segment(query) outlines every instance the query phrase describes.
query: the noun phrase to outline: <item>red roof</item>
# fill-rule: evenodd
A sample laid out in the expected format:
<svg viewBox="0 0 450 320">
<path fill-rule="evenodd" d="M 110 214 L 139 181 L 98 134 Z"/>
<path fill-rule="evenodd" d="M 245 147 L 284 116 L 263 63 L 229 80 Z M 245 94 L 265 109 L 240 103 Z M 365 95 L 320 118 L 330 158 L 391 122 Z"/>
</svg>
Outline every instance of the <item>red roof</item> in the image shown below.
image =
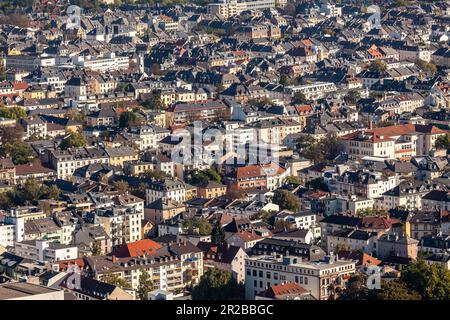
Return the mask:
<svg viewBox="0 0 450 320">
<path fill-rule="evenodd" d="M 239 179 L 249 178 L 262 177 L 280 174 L 281 174 L 286 170 L 274 163 L 269 163 L 271 164 L 257 165 L 253 165 L 242 167 L 237 168 L 236 174 L 236 178 Z"/>
<path fill-rule="evenodd" d="M 163 247 L 156 242 L 149 239 L 144 239 L 138 241 L 122 245 L 113 250 L 113 254 L 117 257 L 138 257 L 152 254 Z"/>
</svg>

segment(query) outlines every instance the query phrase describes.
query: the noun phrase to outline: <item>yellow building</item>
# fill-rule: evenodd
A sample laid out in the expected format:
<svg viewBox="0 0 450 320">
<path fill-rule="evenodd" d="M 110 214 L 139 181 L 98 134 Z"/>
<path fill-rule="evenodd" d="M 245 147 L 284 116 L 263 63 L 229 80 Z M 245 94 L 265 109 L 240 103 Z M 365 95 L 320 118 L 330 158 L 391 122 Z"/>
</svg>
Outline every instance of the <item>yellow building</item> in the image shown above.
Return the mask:
<svg viewBox="0 0 450 320">
<path fill-rule="evenodd" d="M 122 167 L 124 162 L 127 161 L 134 161 L 138 160 L 138 152 L 132 148 L 130 147 L 122 147 L 118 148 L 105 148 L 110 160 L 109 163 L 112 165 L 118 166 Z"/>
<path fill-rule="evenodd" d="M 160 199 L 155 201 L 148 205 L 144 210 L 144 218 L 149 221 L 156 225 L 157 225 L 179 214 L 180 213 L 185 211 L 185 207 L 182 203 L 178 202 L 168 199 L 164 199 Z"/>
<path fill-rule="evenodd" d="M 210 181 L 206 186 L 198 187 L 198 196 L 204 198 L 209 198 L 207 199 L 216 198 L 225 195 L 227 189 L 226 185 L 221 184 L 214 181 Z"/>
</svg>

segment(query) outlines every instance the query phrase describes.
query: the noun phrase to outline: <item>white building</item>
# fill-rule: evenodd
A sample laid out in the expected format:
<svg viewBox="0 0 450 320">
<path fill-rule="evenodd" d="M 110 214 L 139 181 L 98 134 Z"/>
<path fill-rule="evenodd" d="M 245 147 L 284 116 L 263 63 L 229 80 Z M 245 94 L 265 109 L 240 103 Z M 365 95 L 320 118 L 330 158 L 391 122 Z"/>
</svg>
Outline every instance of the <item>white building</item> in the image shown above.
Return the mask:
<svg viewBox="0 0 450 320">
<path fill-rule="evenodd" d="M 310 291 L 313 297 L 320 300 L 328 300 L 331 294 L 330 287 L 333 284 L 335 288 L 344 287 L 348 279 L 355 271 L 355 262 L 346 260 L 339 260 L 332 256 L 328 256 L 324 260 L 311 262 L 305 261 L 298 257 L 286 256 L 253 256 L 245 259 L 246 274 L 245 287 L 245 293 L 246 299 L 252 300 L 260 292 L 265 290 L 271 286 L 281 284 L 287 282 L 295 282 L 305 289 Z"/>
</svg>

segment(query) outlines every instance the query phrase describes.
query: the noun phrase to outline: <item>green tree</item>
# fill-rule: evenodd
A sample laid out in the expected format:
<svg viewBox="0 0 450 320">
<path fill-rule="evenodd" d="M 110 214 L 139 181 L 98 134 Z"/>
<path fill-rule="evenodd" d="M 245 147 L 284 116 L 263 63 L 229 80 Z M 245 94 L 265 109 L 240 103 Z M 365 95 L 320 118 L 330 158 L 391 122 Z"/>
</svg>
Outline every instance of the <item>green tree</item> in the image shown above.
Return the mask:
<svg viewBox="0 0 450 320">
<path fill-rule="evenodd" d="M 405 283 L 400 280 L 392 280 L 390 281 L 383 281 L 381 284 L 381 288 L 377 294 L 377 299 L 382 300 L 420 300 L 421 298 L 420 294 L 416 292 L 411 290 L 407 287 Z"/>
<path fill-rule="evenodd" d="M 357 103 L 357 101 L 361 99 L 361 93 L 355 90 L 350 90 L 344 97 L 345 102 L 348 104 L 353 105 Z"/>
<path fill-rule="evenodd" d="M 161 98 L 161 95 L 158 93 L 153 93 L 150 97 L 150 98 L 142 102 L 142 104 L 141 104 L 145 109 L 158 110 L 162 109 L 163 105 Z"/>
<path fill-rule="evenodd" d="M 119 275 L 111 272 L 108 272 L 103 276 L 102 281 L 109 284 L 114 285 L 123 289 L 131 288 L 128 282 L 123 278 Z"/>
<path fill-rule="evenodd" d="M 307 159 L 311 160 L 315 163 L 319 163 L 324 162 L 328 160 L 333 160 L 337 156 L 344 150 L 344 146 L 342 142 L 335 133 L 328 133 L 323 139 L 319 140 L 311 140 L 311 138 L 301 138 L 304 140 L 297 143 L 297 145 L 304 148 L 299 149 L 299 154 Z"/>
<path fill-rule="evenodd" d="M 148 298 L 148 293 L 153 290 L 153 283 L 150 276 L 147 271 L 143 271 L 140 276 L 139 279 L 139 285 L 137 291 L 138 298 L 141 300 L 147 300 Z"/>
<path fill-rule="evenodd" d="M 9 127 L 4 127 L 0 128 L 0 144 L 3 145 L 9 143 L 15 143 L 22 142 L 23 140 L 23 136 L 24 130 L 23 132 L 23 127 L 19 125 L 15 125 L 17 126 Z"/>
<path fill-rule="evenodd" d="M 302 92 L 298 91 L 296 93 L 295 91 L 292 101 L 293 104 L 303 104 L 307 102 L 307 98 L 306 97 Z"/>
<path fill-rule="evenodd" d="M 221 183 L 222 179 L 222 178 L 219 172 L 212 168 L 209 168 L 205 170 L 196 170 L 192 171 L 190 175 L 188 175 L 186 179 L 188 183 L 189 183 L 196 186 L 203 186 L 207 185 L 210 181 L 214 181 L 220 183 Z"/>
<path fill-rule="evenodd" d="M 231 272 L 215 268 L 211 268 L 206 271 L 200 280 L 199 284 L 192 289 L 192 300 L 239 300 L 244 298 L 244 286 L 238 283 L 232 276 Z"/>
<path fill-rule="evenodd" d="M 124 128 L 136 126 L 140 124 L 141 122 L 138 116 L 133 112 L 129 111 L 124 111 L 126 112 L 122 112 L 119 119 L 119 127 Z"/>
<path fill-rule="evenodd" d="M 97 240 L 93 242 L 92 247 L 92 255 L 95 256 L 101 255 L 102 251 L 101 249 L 101 245 L 100 241 L 97 241 Z"/>
<path fill-rule="evenodd" d="M 306 183 L 306 187 L 310 188 L 314 190 L 318 190 L 329 191 L 328 185 L 325 182 L 323 177 L 319 177 L 319 178 L 314 179 Z"/>
<path fill-rule="evenodd" d="M 30 163 L 34 158 L 35 154 L 32 148 L 28 145 L 22 142 L 17 142 L 13 143 L 7 143 L 2 146 L 0 150 L 0 155 L 3 157 L 9 157 L 12 159 L 13 163 L 17 165 Z"/>
<path fill-rule="evenodd" d="M 363 274 L 356 274 L 351 276 L 344 291 L 341 294 L 338 299 L 341 300 L 371 300 L 376 299 L 376 291 L 368 289 L 366 285 L 367 281 L 367 276 Z"/>
<path fill-rule="evenodd" d="M 387 70 L 387 66 L 386 63 L 380 60 L 375 60 L 371 62 L 368 68 L 370 71 L 375 72 L 383 72 Z"/>
<path fill-rule="evenodd" d="M 163 172 L 158 170 L 154 170 L 148 169 L 150 170 L 147 170 L 143 173 L 142 174 L 143 177 L 148 179 L 163 180 L 166 176 L 167 175 Z"/>
<path fill-rule="evenodd" d="M 311 147 L 316 143 L 316 139 L 313 136 L 309 135 L 302 135 L 297 139 L 296 144 L 297 149 L 301 152 L 305 149 L 307 149 Z"/>
<path fill-rule="evenodd" d="M 211 225 L 206 219 L 202 218 L 191 218 L 183 221 L 183 227 L 187 229 L 191 234 L 195 232 L 194 231 L 196 228 L 198 230 L 198 234 L 203 235 L 210 235 L 212 231 L 212 227 Z"/>
<path fill-rule="evenodd" d="M 297 178 L 293 176 L 289 176 L 285 178 L 284 182 L 288 184 L 292 184 L 299 185 L 301 184 L 298 178 Z"/>
<path fill-rule="evenodd" d="M 435 64 L 431 62 L 427 62 L 423 60 L 419 59 L 417 62 L 417 64 L 419 67 L 419 68 L 428 73 L 433 75 L 437 72 L 437 68 Z"/>
<path fill-rule="evenodd" d="M 0 117 L 1 117 L 18 120 L 19 119 L 26 118 L 26 111 L 23 109 L 19 107 L 7 107 L 3 106 L 1 107 L 0 108 Z"/>
<path fill-rule="evenodd" d="M 121 193 L 125 193 L 129 190 L 129 186 L 128 182 L 127 182 L 123 180 L 117 180 L 119 181 L 114 181 L 113 184 L 114 188 L 118 190 Z"/>
<path fill-rule="evenodd" d="M 435 148 L 438 149 L 450 150 L 450 134 L 447 133 L 447 134 L 439 136 L 436 140 L 435 143 Z"/>
<path fill-rule="evenodd" d="M 444 268 L 442 265 L 438 264 L 427 265 L 421 258 L 419 260 L 408 265 L 402 270 L 401 278 L 411 291 L 412 290 L 418 292 L 423 299 L 436 300 L 450 300 L 450 271 Z"/>
<path fill-rule="evenodd" d="M 225 232 L 220 222 L 220 219 L 216 219 L 214 226 L 212 230 L 211 237 L 211 241 L 216 244 L 221 244 L 225 243 Z"/>
<path fill-rule="evenodd" d="M 278 204 L 282 210 L 286 209 L 292 211 L 299 211 L 300 207 L 300 200 L 298 197 L 286 190 L 276 190 L 274 193 L 273 199 L 273 203 Z"/>
<path fill-rule="evenodd" d="M 61 142 L 60 147 L 64 150 L 75 147 L 75 148 L 80 147 L 85 147 L 87 143 L 87 139 L 84 136 L 84 135 L 78 132 L 72 132 L 68 137 L 64 138 Z"/>
</svg>

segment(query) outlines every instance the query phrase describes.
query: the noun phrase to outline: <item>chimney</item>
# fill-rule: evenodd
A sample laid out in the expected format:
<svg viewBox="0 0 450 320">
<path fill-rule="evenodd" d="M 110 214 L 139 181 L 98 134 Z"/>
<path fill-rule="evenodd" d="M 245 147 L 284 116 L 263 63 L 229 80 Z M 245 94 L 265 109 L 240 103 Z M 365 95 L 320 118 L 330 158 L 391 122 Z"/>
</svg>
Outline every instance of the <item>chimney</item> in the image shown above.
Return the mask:
<svg viewBox="0 0 450 320">
<path fill-rule="evenodd" d="M 112 262 L 115 263 L 117 262 L 117 259 L 115 255 L 113 253 L 112 258 Z"/>
</svg>

